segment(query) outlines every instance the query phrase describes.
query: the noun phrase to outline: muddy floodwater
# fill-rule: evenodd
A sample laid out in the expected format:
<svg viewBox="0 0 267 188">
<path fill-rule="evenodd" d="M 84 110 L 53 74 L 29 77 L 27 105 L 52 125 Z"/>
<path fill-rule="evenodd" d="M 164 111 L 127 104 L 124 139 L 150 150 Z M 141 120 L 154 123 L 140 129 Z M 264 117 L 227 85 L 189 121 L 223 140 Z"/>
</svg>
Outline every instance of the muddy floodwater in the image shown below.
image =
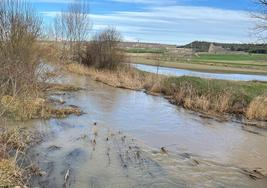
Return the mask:
<svg viewBox="0 0 267 188">
<path fill-rule="evenodd" d="M 83 76 L 69 75 L 60 78 L 61 82 L 83 87 L 86 90 L 70 93 L 55 93 L 50 97 L 66 101 L 65 105 L 77 105 L 86 113 L 80 117 L 72 116 L 65 119 L 53 119 L 45 121 L 34 121 L 26 122 L 23 126 L 36 129 L 46 134 L 43 142 L 32 149 L 32 160 L 37 163 L 45 173 L 40 177 L 34 177 L 31 187 L 62 187 L 93 188 L 148 187 L 177 188 L 192 187 L 196 188 L 203 187 L 211 188 L 222 187 L 248 187 L 267 188 L 267 181 L 264 175 L 267 171 L 267 131 L 245 126 L 239 123 L 227 122 L 220 122 L 210 119 L 202 118 L 197 114 L 172 105 L 164 98 L 147 95 L 141 92 L 112 88 Z"/>
<path fill-rule="evenodd" d="M 163 67 L 159 67 L 159 69 L 155 66 L 139 64 L 131 64 L 135 67 L 140 70 L 152 73 L 156 73 L 158 72 L 159 74 L 173 76 L 190 76 L 203 78 L 216 79 L 226 80 L 245 81 L 267 81 L 267 74 L 265 75 L 242 74 L 222 73 L 215 73 L 201 72 L 188 70 L 173 68 Z"/>
</svg>

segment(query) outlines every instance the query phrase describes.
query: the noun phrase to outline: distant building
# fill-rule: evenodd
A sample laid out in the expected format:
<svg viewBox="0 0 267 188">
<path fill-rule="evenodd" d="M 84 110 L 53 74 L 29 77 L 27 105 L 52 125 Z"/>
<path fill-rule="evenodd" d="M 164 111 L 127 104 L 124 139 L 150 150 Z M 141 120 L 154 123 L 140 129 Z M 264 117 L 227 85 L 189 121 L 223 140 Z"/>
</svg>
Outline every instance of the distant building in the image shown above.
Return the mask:
<svg viewBox="0 0 267 188">
<path fill-rule="evenodd" d="M 221 46 L 216 46 L 212 43 L 211 42 L 208 53 L 213 54 L 224 54 L 229 53 L 229 50 L 224 48 Z"/>
</svg>

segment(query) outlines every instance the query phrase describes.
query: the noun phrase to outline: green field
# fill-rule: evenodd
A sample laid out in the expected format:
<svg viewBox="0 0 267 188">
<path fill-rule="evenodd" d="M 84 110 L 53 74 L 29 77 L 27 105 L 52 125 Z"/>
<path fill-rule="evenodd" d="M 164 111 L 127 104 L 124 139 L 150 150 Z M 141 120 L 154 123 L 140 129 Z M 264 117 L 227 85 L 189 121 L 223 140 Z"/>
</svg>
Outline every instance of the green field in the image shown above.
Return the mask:
<svg viewBox="0 0 267 188">
<path fill-rule="evenodd" d="M 267 75 L 267 54 L 210 54 L 204 53 L 192 56 L 188 58 L 188 56 L 175 58 L 174 59 L 168 58 L 168 53 L 159 53 L 160 49 L 146 49 L 137 53 L 129 52 L 127 55 L 130 62 L 135 63 L 151 65 L 155 65 L 155 62 L 159 62 L 153 54 L 148 52 L 151 51 L 158 52 L 161 58 L 160 62 L 160 66 L 165 67 L 170 67 L 175 68 L 192 70 L 205 72 L 220 73 L 232 73 L 255 74 L 262 74 Z"/>
<path fill-rule="evenodd" d="M 206 61 L 266 61 L 267 63 L 267 54 L 225 54 L 221 55 L 213 54 L 201 54 L 201 55 L 194 57 L 193 60 Z"/>
<path fill-rule="evenodd" d="M 125 51 L 128 53 L 154 53 L 161 54 L 167 51 L 166 50 L 165 48 L 130 48 Z"/>
</svg>

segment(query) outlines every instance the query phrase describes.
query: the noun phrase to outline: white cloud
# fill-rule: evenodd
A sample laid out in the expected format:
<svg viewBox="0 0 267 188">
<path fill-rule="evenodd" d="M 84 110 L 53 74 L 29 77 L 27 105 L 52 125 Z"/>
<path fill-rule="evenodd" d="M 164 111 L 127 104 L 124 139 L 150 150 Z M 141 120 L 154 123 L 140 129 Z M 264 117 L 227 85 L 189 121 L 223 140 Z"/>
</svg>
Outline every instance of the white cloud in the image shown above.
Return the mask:
<svg viewBox="0 0 267 188">
<path fill-rule="evenodd" d="M 73 0 L 29 0 L 33 3 L 51 3 L 49 4 L 53 3 L 64 4 L 74 2 Z"/>
<path fill-rule="evenodd" d="M 249 13 L 244 11 L 238 11 L 218 9 L 205 7 L 175 6 L 153 6 L 145 10 L 137 12 L 133 11 L 124 12 L 120 11 L 107 14 L 94 14 L 90 15 L 93 21 L 95 30 L 100 30 L 105 26 L 114 26 L 123 33 L 126 39 L 145 41 L 150 42 L 173 43 L 185 43 L 190 42 L 193 40 L 205 40 L 223 42 L 245 42 L 250 41 L 249 35 L 250 31 L 254 24 L 254 20 L 251 19 Z M 53 17 L 57 15 L 57 12 L 42 12 L 46 16 Z M 118 1 L 127 1 L 125 0 L 115 0 Z M 141 2 L 146 0 L 137 0 Z"/>
<path fill-rule="evenodd" d="M 166 5 L 175 4 L 176 2 L 176 0 L 163 0 L 165 1 L 161 0 L 109 0 L 115 2 L 130 3 L 142 4 L 157 5 Z"/>
</svg>

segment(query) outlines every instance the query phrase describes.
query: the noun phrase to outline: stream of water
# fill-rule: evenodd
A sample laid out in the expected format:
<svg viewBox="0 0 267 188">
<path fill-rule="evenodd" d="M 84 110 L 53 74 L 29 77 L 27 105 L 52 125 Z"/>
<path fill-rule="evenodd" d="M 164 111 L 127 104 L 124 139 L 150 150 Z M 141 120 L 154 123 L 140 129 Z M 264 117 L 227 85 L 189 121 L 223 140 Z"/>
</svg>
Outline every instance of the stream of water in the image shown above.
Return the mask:
<svg viewBox="0 0 267 188">
<path fill-rule="evenodd" d="M 201 118 L 198 114 L 183 109 L 173 105 L 163 98 L 148 95 L 142 92 L 119 89 L 110 87 L 84 76 L 68 75 L 60 78 L 60 82 L 72 84 L 86 89 L 72 93 L 55 93 L 51 97 L 66 101 L 66 105 L 75 105 L 80 107 L 86 114 L 79 117 L 71 116 L 65 119 L 53 119 L 45 121 L 38 120 L 26 122 L 23 126 L 32 127 L 48 135 L 44 142 L 33 149 L 32 157 L 47 174 L 42 177 L 36 177 L 33 182 L 33 187 L 75 187 L 79 188 L 94 187 L 104 188 L 133 187 L 196 187 L 252 187 L 267 187 L 267 179 L 254 180 L 241 169 L 257 169 L 263 173 L 267 172 L 267 132 L 256 128 L 245 127 L 241 124 L 230 122 L 220 122 L 210 119 Z M 161 147 L 170 152 L 160 151 Z"/>
</svg>

